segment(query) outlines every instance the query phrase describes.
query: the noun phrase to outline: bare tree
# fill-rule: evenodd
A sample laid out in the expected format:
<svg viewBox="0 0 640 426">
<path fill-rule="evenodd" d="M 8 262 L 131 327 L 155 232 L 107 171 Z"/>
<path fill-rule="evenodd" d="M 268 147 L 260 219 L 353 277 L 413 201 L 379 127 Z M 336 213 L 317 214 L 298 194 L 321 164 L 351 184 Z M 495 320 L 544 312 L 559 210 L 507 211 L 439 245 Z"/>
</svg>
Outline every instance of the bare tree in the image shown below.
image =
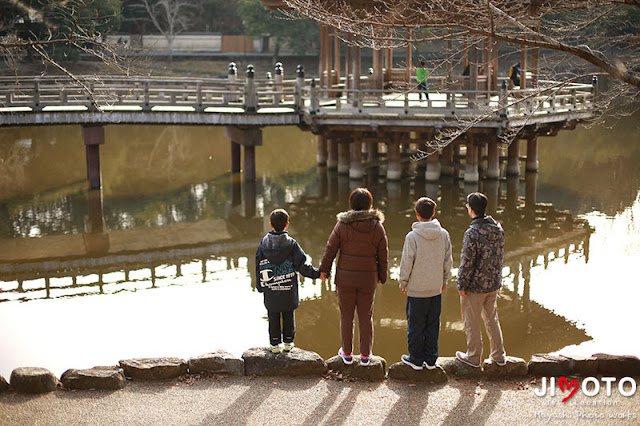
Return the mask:
<svg viewBox="0 0 640 426">
<path fill-rule="evenodd" d="M 189 14 L 195 11 L 196 9 L 192 2 L 185 0 L 138 0 L 133 6 L 139 8 L 143 8 L 146 12 L 147 18 L 153 25 L 166 39 L 168 44 L 169 60 L 171 62 L 173 58 L 173 44 L 176 36 L 189 28 Z"/>
</svg>

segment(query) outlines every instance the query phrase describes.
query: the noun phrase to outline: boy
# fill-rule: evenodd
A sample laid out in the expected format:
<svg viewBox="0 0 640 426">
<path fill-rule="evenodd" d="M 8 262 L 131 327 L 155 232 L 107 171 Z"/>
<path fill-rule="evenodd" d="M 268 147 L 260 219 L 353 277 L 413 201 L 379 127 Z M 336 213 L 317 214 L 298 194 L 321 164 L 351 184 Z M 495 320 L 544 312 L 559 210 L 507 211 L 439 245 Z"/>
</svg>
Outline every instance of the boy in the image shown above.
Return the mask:
<svg viewBox="0 0 640 426">
<path fill-rule="evenodd" d="M 256 273 L 257 291 L 264 293 L 264 303 L 268 313 L 270 344 L 268 348 L 272 353 L 281 353 L 281 342 L 284 342 L 284 350 L 288 352 L 294 347 L 295 325 L 294 310 L 299 307 L 298 286 L 298 272 L 307 277 L 314 279 L 319 278 L 320 274 L 319 270 L 306 262 L 306 255 L 295 239 L 291 238 L 286 231 L 289 224 L 289 215 L 284 209 L 275 209 L 270 215 L 271 231 L 263 238 L 257 250 L 256 257 Z"/>
<path fill-rule="evenodd" d="M 399 285 L 401 291 L 407 295 L 406 311 L 408 323 L 408 343 L 409 355 L 401 355 L 401 361 L 416 370 L 422 370 L 423 364 L 428 369 L 434 369 L 438 354 L 439 319 L 441 311 L 441 294 L 451 276 L 452 258 L 452 248 L 449 234 L 434 217 L 437 204 L 429 198 L 423 196 L 415 203 L 415 211 L 418 222 L 412 223 L 412 231 L 408 233 L 405 239 L 400 266 Z"/>
</svg>

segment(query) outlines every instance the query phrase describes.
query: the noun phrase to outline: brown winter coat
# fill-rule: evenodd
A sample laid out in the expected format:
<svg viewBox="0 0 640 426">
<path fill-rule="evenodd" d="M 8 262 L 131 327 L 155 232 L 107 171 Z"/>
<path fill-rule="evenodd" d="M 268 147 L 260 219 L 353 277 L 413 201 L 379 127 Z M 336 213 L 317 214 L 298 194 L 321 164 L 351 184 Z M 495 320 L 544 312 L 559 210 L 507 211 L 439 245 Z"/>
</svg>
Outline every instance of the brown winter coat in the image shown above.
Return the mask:
<svg viewBox="0 0 640 426">
<path fill-rule="evenodd" d="M 330 273 L 332 263 L 338 251 L 340 251 L 336 269 L 335 283 L 339 286 L 350 287 L 376 287 L 379 281 L 384 284 L 387 278 L 388 258 L 388 242 L 386 233 L 382 224 L 384 220 L 384 214 L 378 210 L 351 210 L 337 214 L 338 220 L 328 240 L 319 268 L 321 272 Z"/>
</svg>

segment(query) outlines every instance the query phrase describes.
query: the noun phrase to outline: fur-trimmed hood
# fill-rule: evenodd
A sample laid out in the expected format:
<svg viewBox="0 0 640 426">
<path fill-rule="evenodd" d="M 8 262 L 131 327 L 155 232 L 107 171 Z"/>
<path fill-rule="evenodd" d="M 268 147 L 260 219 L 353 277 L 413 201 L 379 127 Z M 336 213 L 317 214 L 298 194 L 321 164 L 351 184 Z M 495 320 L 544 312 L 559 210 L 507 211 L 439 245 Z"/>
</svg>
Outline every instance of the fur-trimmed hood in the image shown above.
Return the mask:
<svg viewBox="0 0 640 426">
<path fill-rule="evenodd" d="M 351 210 L 344 212 L 338 213 L 336 216 L 338 221 L 346 224 L 359 221 L 374 219 L 381 223 L 383 223 L 385 219 L 384 213 L 377 209 L 372 209 L 368 210 Z"/>
</svg>

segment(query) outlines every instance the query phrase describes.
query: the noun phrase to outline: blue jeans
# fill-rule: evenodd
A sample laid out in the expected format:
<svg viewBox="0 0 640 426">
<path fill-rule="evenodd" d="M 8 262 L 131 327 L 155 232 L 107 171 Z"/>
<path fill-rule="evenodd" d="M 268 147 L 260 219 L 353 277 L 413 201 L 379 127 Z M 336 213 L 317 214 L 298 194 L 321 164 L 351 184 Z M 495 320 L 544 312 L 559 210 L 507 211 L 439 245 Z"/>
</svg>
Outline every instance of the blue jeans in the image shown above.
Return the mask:
<svg viewBox="0 0 640 426">
<path fill-rule="evenodd" d="M 438 357 L 438 341 L 440 324 L 441 304 L 442 294 L 436 296 L 423 298 L 407 297 L 406 313 L 408 322 L 408 331 L 407 336 L 409 353 L 411 361 L 418 365 L 422 365 L 425 361 L 430 365 L 434 365 Z"/>
</svg>

